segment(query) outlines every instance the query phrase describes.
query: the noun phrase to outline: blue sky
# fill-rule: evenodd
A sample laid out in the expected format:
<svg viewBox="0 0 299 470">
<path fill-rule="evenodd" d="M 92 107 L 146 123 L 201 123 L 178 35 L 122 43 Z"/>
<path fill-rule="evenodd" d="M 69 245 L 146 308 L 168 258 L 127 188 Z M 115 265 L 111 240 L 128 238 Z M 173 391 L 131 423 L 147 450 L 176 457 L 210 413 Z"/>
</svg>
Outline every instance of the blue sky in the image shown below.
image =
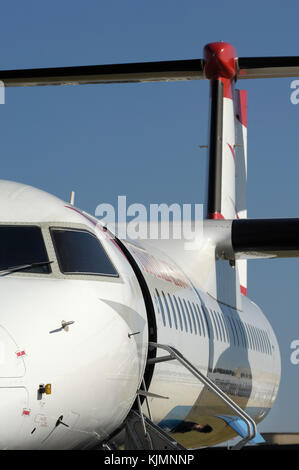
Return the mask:
<svg viewBox="0 0 299 470">
<path fill-rule="evenodd" d="M 118 195 L 126 195 L 129 203 L 202 203 L 204 196 L 206 169 L 205 152 L 198 147 L 207 143 L 208 103 L 208 82 L 168 83 L 6 89 L 6 105 L 0 107 L 0 132 L 1 178 L 19 181 L 39 187 L 67 200 L 72 189 L 76 191 L 76 205 L 92 213 L 100 202 L 115 203 Z M 45 2 L 29 0 L 25 2 L 13 0 L 1 7 L 1 65 L 3 69 L 178 59 L 201 58 L 204 44 L 213 41 L 222 40 L 233 43 L 239 56 L 299 55 L 298 5 L 290 1 L 260 1 L 242 2 L 233 0 L 206 2 L 191 0 L 135 0 L 85 1 L 71 0 Z M 298 148 L 299 107 L 290 103 L 290 79 L 242 81 L 239 85 L 248 89 L 248 217 L 299 217 L 298 198 L 299 152 Z M 290 342 L 299 338 L 298 285 L 299 259 L 288 260 L 254 261 L 249 263 L 249 296 L 261 306 L 273 325 L 280 343 L 283 369 L 280 393 L 274 408 L 260 429 L 275 431 L 299 431 L 299 411 L 297 405 L 299 381 L 299 367 L 290 364 Z"/>
</svg>

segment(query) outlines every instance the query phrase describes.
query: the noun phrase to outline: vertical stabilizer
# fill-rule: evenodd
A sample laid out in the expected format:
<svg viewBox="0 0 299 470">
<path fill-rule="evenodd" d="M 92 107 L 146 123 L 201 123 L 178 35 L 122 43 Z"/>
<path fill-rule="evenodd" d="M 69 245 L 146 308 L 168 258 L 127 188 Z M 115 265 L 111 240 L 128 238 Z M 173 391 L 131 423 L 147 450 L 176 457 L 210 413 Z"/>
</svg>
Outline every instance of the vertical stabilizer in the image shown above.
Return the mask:
<svg viewBox="0 0 299 470">
<path fill-rule="evenodd" d="M 204 54 L 205 63 L 204 72 L 210 83 L 210 128 L 209 151 L 208 191 L 207 204 L 207 219 L 235 219 L 247 217 L 246 206 L 247 156 L 247 113 L 246 92 L 234 89 L 237 76 L 237 57 L 235 49 L 228 43 L 218 42 L 205 45 Z M 217 298 L 225 302 L 235 297 L 235 305 L 239 304 L 240 291 L 246 295 L 247 291 L 247 268 L 246 261 L 237 261 L 235 270 L 224 260 L 218 260 L 216 265 L 217 291 Z M 220 286 L 225 286 L 225 290 Z"/>
<path fill-rule="evenodd" d="M 205 64 L 205 72 L 206 76 L 210 81 L 210 97 L 211 101 L 210 110 L 209 166 L 208 183 L 207 217 L 213 219 L 232 219 L 236 217 L 235 198 L 235 132 L 234 85 L 237 71 L 236 67 L 237 59 L 234 47 L 226 43 L 219 42 L 206 45 L 204 50 Z"/>
</svg>

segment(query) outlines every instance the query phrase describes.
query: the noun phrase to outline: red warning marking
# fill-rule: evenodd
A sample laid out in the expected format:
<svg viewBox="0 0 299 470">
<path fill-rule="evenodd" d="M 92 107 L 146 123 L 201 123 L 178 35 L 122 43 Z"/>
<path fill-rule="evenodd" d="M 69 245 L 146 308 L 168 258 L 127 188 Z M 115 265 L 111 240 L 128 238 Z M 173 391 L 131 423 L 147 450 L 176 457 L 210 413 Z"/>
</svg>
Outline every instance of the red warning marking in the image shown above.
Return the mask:
<svg viewBox="0 0 299 470">
<path fill-rule="evenodd" d="M 215 219 L 217 220 L 224 219 L 224 217 L 221 213 L 217 212 L 213 212 L 215 213 L 208 214 L 208 218 L 211 219 Z"/>
<path fill-rule="evenodd" d="M 223 84 L 223 97 L 226 98 L 232 99 L 233 95 L 233 85 L 231 81 L 231 80 L 224 78 L 219 78 L 219 79 Z"/>
<path fill-rule="evenodd" d="M 240 286 L 240 290 L 243 295 L 247 296 L 247 288 L 241 285 Z"/>
<path fill-rule="evenodd" d="M 234 98 L 236 109 L 236 116 L 239 121 L 246 127 L 247 127 L 247 91 L 245 90 L 235 90 L 235 100 Z"/>
<path fill-rule="evenodd" d="M 16 352 L 17 357 L 20 357 L 26 355 L 25 351 L 24 350 Z"/>
<path fill-rule="evenodd" d="M 235 152 L 232 146 L 228 143 L 227 144 L 229 147 L 231 151 L 234 161 L 235 163 Z"/>
<path fill-rule="evenodd" d="M 22 415 L 25 416 L 29 416 L 31 411 L 27 409 L 23 409 Z"/>
</svg>

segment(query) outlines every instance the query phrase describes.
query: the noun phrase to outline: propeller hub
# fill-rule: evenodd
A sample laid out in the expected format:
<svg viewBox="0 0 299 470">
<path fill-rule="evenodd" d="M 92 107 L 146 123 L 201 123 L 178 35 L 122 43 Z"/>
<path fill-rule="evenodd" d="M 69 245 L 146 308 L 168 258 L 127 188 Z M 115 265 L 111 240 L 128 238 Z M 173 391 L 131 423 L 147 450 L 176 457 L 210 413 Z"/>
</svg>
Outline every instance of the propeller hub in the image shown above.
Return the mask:
<svg viewBox="0 0 299 470">
<path fill-rule="evenodd" d="M 208 79 L 222 78 L 226 78 L 231 80 L 235 78 L 237 74 L 237 55 L 235 49 L 231 44 L 223 42 L 216 42 L 207 44 L 204 48 L 204 57 L 205 65 L 204 70 L 205 74 Z"/>
</svg>

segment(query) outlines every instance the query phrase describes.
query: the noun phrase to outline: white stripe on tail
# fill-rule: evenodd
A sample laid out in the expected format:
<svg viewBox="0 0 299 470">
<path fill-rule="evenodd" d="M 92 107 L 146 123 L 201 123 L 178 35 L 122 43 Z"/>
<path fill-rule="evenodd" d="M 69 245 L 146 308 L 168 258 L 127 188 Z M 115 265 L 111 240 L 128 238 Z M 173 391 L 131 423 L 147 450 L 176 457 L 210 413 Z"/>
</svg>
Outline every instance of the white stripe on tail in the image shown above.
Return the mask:
<svg viewBox="0 0 299 470">
<path fill-rule="evenodd" d="M 235 175 L 235 190 L 236 194 L 235 198 L 236 204 L 236 218 L 243 219 L 247 218 L 247 91 L 241 90 L 235 90 L 234 98 L 235 106 L 235 144 L 236 142 L 235 151 L 236 166 Z M 241 291 L 245 296 L 247 293 L 247 260 L 237 260 L 236 265 L 239 272 L 240 284 Z"/>
<path fill-rule="evenodd" d="M 223 121 L 222 144 L 222 173 L 221 196 L 221 210 L 222 216 L 226 219 L 233 219 L 236 217 L 235 198 L 235 121 L 234 102 L 232 98 L 233 89 L 230 83 L 223 98 Z"/>
</svg>

